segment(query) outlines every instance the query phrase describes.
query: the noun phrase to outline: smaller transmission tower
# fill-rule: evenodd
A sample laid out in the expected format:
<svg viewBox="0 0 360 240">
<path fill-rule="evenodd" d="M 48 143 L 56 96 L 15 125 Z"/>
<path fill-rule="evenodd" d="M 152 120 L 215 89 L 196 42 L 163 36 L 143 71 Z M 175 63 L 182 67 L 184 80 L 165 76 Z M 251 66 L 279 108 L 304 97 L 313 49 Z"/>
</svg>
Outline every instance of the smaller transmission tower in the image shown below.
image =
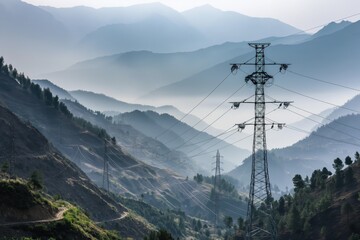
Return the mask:
<svg viewBox="0 0 360 240">
<path fill-rule="evenodd" d="M 215 221 L 215 226 L 218 226 L 219 222 L 219 216 L 220 200 L 221 182 L 221 169 L 222 171 L 220 164 L 221 166 L 221 156 L 219 150 L 217 150 L 217 153 L 215 157 L 216 158 L 215 165 L 216 165 L 214 169 L 212 170 L 215 170 L 214 187 L 214 203 Z"/>
<path fill-rule="evenodd" d="M 103 174 L 103 187 L 108 193 L 109 191 L 109 165 L 107 153 L 107 141 L 105 138 L 104 143 L 104 154 L 103 161 L 104 159 Z"/>
</svg>

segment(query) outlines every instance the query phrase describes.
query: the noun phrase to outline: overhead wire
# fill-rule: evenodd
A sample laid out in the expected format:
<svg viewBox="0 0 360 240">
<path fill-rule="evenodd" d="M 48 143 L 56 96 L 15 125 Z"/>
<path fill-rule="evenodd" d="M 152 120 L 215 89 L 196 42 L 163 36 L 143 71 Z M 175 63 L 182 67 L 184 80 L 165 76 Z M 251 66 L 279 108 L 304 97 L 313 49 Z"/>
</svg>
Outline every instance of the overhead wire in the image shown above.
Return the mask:
<svg viewBox="0 0 360 240">
<path fill-rule="evenodd" d="M 232 73 L 230 72 L 223 80 L 218 83 L 214 89 L 213 89 L 199 102 L 190 110 L 178 121 L 177 121 L 172 125 L 166 129 L 161 133 L 154 138 L 156 139 L 163 135 L 171 129 L 177 125 L 190 114 L 202 103 L 217 89 L 219 88 L 222 83 L 226 81 L 226 80 Z"/>
<path fill-rule="evenodd" d="M 293 104 L 291 105 L 292 107 L 305 112 L 313 115 L 328 121 L 331 122 L 336 123 L 336 124 L 344 126 L 355 130 L 359 130 L 360 132 L 360 128 L 359 128 L 346 124 L 343 123 L 338 121 L 337 119 L 330 119 L 326 117 L 322 116 L 319 114 L 314 113 L 302 108 L 296 106 L 296 105 Z"/>
<path fill-rule="evenodd" d="M 234 132 L 226 137 L 222 139 L 219 139 L 217 142 L 202 150 L 198 153 L 192 156 L 189 157 L 191 158 L 195 156 L 197 156 L 202 153 L 205 152 L 211 148 L 221 143 L 225 143 L 228 144 L 230 143 L 226 143 L 225 140 L 231 137 L 237 133 L 239 132 L 237 131 L 235 132 Z M 188 154 L 196 150 L 197 150 L 199 149 L 195 149 L 189 152 L 188 153 Z"/>
<path fill-rule="evenodd" d="M 304 30 L 302 30 L 288 36 L 296 35 L 301 33 L 305 33 L 312 30 L 322 27 L 326 26 L 330 23 L 326 23 L 324 24 L 318 25 L 314 27 L 309 28 Z M 344 17 L 334 20 L 333 22 L 336 22 L 344 20 L 360 15 L 360 11 L 359 13 L 357 13 Z"/>
<path fill-rule="evenodd" d="M 360 89 L 359 89 L 352 87 L 351 87 L 336 83 L 327 81 L 325 80 L 313 77 L 307 75 L 292 71 L 293 70 L 286 70 L 289 72 L 295 75 L 312 80 L 324 83 L 335 86 L 340 87 L 351 90 L 358 92 L 360 92 Z"/>
<path fill-rule="evenodd" d="M 196 154 L 190 157 L 195 157 L 199 156 L 199 153 L 200 155 L 200 156 L 204 154 L 200 154 L 201 153 L 205 152 L 209 149 L 213 147 L 222 142 L 236 133 L 236 132 L 227 137 L 223 139 L 220 139 L 217 143 L 212 145 L 209 147 L 208 147 L 197 154 Z M 279 109 L 280 108 L 274 108 L 274 109 L 264 115 L 272 114 L 271 113 L 273 112 Z M 244 123 L 245 123 L 255 118 L 253 117 L 243 122 Z M 190 153 L 198 149 L 195 149 L 189 152 L 187 153 Z M 245 139 L 248 137 L 252 136 L 253 135 L 248 135 Z M 230 144 L 230 145 L 234 145 L 232 144 L 234 143 Z M 219 148 L 222 149 L 224 148 Z M 227 144 L 229 144 L 228 142 Z M 206 152 L 205 154 L 207 154 Z"/>
<path fill-rule="evenodd" d="M 327 128 L 332 129 L 332 130 L 343 134 L 358 140 L 360 140 L 360 138 L 359 138 L 355 136 L 340 130 L 332 127 L 327 124 L 325 124 L 299 113 L 292 110 L 288 108 L 287 107 L 286 110 L 292 113 L 309 120 L 319 124 Z M 271 98 L 271 99 L 275 100 L 275 99 L 267 95 L 267 97 Z M 327 119 L 323 117 L 322 117 L 320 118 Z M 291 104 L 290 107 L 292 106 Z M 358 130 L 360 130 L 359 128 Z"/>
<path fill-rule="evenodd" d="M 360 138 L 350 134 L 337 129 L 330 126 L 328 125 L 330 124 L 324 124 L 320 122 L 305 116 L 290 109 L 286 109 L 286 110 L 291 112 L 306 119 L 310 120 L 323 126 L 324 127 L 328 128 L 332 130 L 343 134 L 352 138 L 356 139 L 360 141 Z"/>
<path fill-rule="evenodd" d="M 189 194 L 194 198 L 196 199 L 197 205 L 203 209 L 203 210 L 210 211 L 212 212 L 213 211 L 206 206 L 207 205 L 202 204 L 201 200 L 198 199 L 195 195 L 188 191 L 183 187 L 181 182 L 175 178 L 173 178 L 174 180 L 178 182 L 184 193 L 188 195 Z M 161 192 L 157 191 L 162 199 L 164 199 L 173 209 L 177 209 L 176 208 L 171 202 L 169 202 L 166 198 Z M 126 170 L 127 169 L 120 166 L 109 156 L 108 157 L 113 163 L 114 164 L 121 169 L 122 169 Z M 143 184 L 139 181 L 138 181 L 143 187 L 148 188 L 148 187 Z M 150 181 L 148 181 L 150 185 L 154 188 L 155 191 L 156 187 L 152 185 Z M 166 182 L 160 181 L 158 181 L 164 183 Z M 126 190 L 130 193 L 127 189 Z M 168 183 L 167 181 L 166 183 Z"/>
<path fill-rule="evenodd" d="M 316 98 L 299 92 L 283 87 L 277 84 L 274 84 L 274 86 L 275 86 L 282 89 L 299 95 L 316 101 L 330 105 L 336 107 L 340 108 L 345 109 L 352 112 L 359 113 L 360 115 L 360 111 L 342 106 L 332 103 Z"/>
<path fill-rule="evenodd" d="M 161 192 L 157 191 L 162 199 L 166 200 L 164 201 L 166 202 L 172 207 L 174 208 L 172 209 L 176 209 L 176 208 L 171 202 L 167 200 L 165 196 L 163 196 L 163 194 Z M 123 170 L 125 170 L 127 169 L 122 167 L 117 163 L 109 156 L 107 156 L 108 158 L 114 165 Z M 146 189 L 149 189 L 149 187 L 144 185 L 142 182 L 143 181 L 137 181 L 138 183 Z M 124 190 L 125 188 L 125 191 L 132 195 L 136 195 L 134 193 L 130 192 L 127 188 L 123 187 Z M 157 188 L 150 183 L 152 182 L 148 181 L 149 184 L 152 185 L 153 189 L 154 190 L 158 189 Z M 115 169 L 117 169 L 116 167 Z"/>
<path fill-rule="evenodd" d="M 221 202 L 225 203 L 234 208 L 240 210 L 240 212 L 245 213 L 246 216 L 247 212 L 247 208 L 246 210 L 232 204 L 224 200 L 224 201 Z"/>
<path fill-rule="evenodd" d="M 205 127 L 205 128 L 200 131 L 199 131 L 194 135 L 190 138 L 180 145 L 173 149 L 171 150 L 176 150 L 180 148 L 198 136 L 202 133 L 207 129 L 212 126 L 212 125 L 223 117 L 230 111 L 233 109 L 230 108 L 227 110 L 221 115 L 217 118 L 211 123 Z"/>
<path fill-rule="evenodd" d="M 199 132 L 195 134 L 195 135 L 179 146 L 175 148 L 175 150 L 178 149 L 183 146 L 202 133 L 216 122 L 228 113 L 232 108 L 230 108 L 221 115 L 206 127 Z M 244 100 L 245 101 L 254 96 L 255 95 L 253 95 L 249 97 Z M 231 97 L 227 98 L 224 102 L 228 100 Z M 245 84 L 240 88 L 241 89 Z M 252 117 L 250 120 L 253 119 Z M 232 96 L 234 95 L 233 93 Z M 191 152 L 194 150 L 190 151 Z"/>
<path fill-rule="evenodd" d="M 210 152 L 201 153 L 201 154 L 199 153 L 195 155 L 191 156 L 190 157 L 190 158 L 197 157 L 203 155 L 212 153 L 217 151 L 217 150 L 221 150 L 229 147 L 234 145 L 235 144 L 247 139 L 248 138 L 252 137 L 252 135 L 249 135 L 245 137 L 240 139 L 228 144 L 228 145 L 221 147 L 216 150 L 209 151 Z M 270 128 L 266 130 L 266 132 L 272 129 L 270 129 Z"/>
<path fill-rule="evenodd" d="M 343 143 L 351 145 L 358 147 L 360 146 L 360 144 L 356 144 L 341 140 L 321 135 L 315 132 L 310 132 L 299 128 L 288 124 L 288 125 L 285 126 L 285 127 L 295 131 L 302 132 L 308 134 L 312 134 L 319 137 L 330 140 Z"/>
<path fill-rule="evenodd" d="M 199 200 L 197 197 L 190 192 L 189 192 L 180 182 L 179 187 L 182 188 L 183 192 L 188 194 L 194 198 L 198 202 L 198 206 L 204 210 L 206 210 L 206 209 L 213 214 L 215 215 L 217 214 L 213 211 Z M 179 182 L 179 179 L 178 181 L 175 177 L 174 179 Z"/>
<path fill-rule="evenodd" d="M 247 84 L 244 84 L 241 86 L 234 92 L 228 97 L 224 100 L 208 113 L 202 118 L 200 119 L 194 124 L 182 133 L 176 137 L 181 137 L 185 135 L 185 134 L 191 130 L 201 122 L 211 115 L 214 112 L 226 102 L 237 93 Z M 166 142 L 169 143 L 176 139 L 177 138 L 174 138 L 169 141 Z M 203 129 L 202 131 L 204 131 Z"/>
<path fill-rule="evenodd" d="M 236 130 L 238 129 L 232 129 L 237 125 L 234 125 L 232 126 L 226 130 L 218 134 L 219 135 L 211 136 L 210 138 L 193 143 L 185 145 L 184 147 L 187 147 L 196 145 L 200 144 L 199 147 L 200 147 L 205 144 L 203 143 L 209 142 L 215 139 L 232 131 Z"/>
</svg>

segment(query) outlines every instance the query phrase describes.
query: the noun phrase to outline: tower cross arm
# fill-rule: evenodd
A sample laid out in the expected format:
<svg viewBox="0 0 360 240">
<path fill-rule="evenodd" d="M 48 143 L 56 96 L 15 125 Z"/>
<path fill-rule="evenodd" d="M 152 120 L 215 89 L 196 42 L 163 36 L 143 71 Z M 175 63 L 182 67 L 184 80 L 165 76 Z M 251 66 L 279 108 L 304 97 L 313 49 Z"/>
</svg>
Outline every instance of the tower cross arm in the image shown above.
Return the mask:
<svg viewBox="0 0 360 240">
<path fill-rule="evenodd" d="M 241 63 L 230 63 L 229 65 L 233 66 L 237 66 L 239 67 L 243 65 L 257 65 L 256 63 L 252 63 L 245 62 Z M 279 63 L 273 62 L 275 63 L 266 63 L 263 65 L 276 65 L 280 66 L 284 65 L 289 66 L 292 64 L 288 63 Z"/>
</svg>

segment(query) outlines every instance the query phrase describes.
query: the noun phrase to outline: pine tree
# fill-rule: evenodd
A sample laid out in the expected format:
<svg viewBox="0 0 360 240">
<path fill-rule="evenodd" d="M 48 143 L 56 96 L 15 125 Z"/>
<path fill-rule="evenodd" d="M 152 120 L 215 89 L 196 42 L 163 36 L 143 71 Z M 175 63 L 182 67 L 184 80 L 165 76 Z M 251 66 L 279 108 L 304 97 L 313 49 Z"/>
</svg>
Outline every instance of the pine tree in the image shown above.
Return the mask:
<svg viewBox="0 0 360 240">
<path fill-rule="evenodd" d="M 241 217 L 240 216 L 237 220 L 238 226 L 240 231 L 241 230 L 244 228 L 244 219 Z"/>
<path fill-rule="evenodd" d="M 4 65 L 4 59 L 1 55 L 0 58 L 0 72 L 1 70 Z"/>
<path fill-rule="evenodd" d="M 231 228 L 233 224 L 233 220 L 231 216 L 225 216 L 224 219 L 224 223 L 227 228 Z"/>
<path fill-rule="evenodd" d="M 345 164 L 348 166 L 352 164 L 353 162 L 350 156 L 347 156 L 345 159 Z"/>
<path fill-rule="evenodd" d="M 288 226 L 290 230 L 294 233 L 298 233 L 302 228 L 301 223 L 301 219 L 300 214 L 297 208 L 294 203 L 294 205 L 292 207 L 290 212 L 290 216 L 288 222 Z"/>
<path fill-rule="evenodd" d="M 43 187 L 43 180 L 42 176 L 39 171 L 35 171 L 31 174 L 30 179 L 30 181 L 29 181 L 32 186 L 36 189 L 42 189 Z"/>
<path fill-rule="evenodd" d="M 280 197 L 279 201 L 278 210 L 278 211 L 280 215 L 284 215 L 285 211 L 285 201 L 284 197 Z"/>
<path fill-rule="evenodd" d="M 305 187 L 305 183 L 300 174 L 296 174 L 292 180 L 295 188 L 294 187 L 295 192 L 298 192 L 299 190 L 304 188 Z"/>
<path fill-rule="evenodd" d="M 356 152 L 355 155 L 355 162 L 358 162 L 360 160 L 360 156 L 359 152 Z"/>
<path fill-rule="evenodd" d="M 8 162 L 4 162 L 1 167 L 1 172 L 6 173 L 8 172 L 9 168 L 9 163 Z"/>
<path fill-rule="evenodd" d="M 334 160 L 333 167 L 336 171 L 339 171 L 343 169 L 344 165 L 341 159 L 339 158 L 337 158 Z"/>
<path fill-rule="evenodd" d="M 354 176 L 352 167 L 349 167 L 345 170 L 344 175 L 344 180 L 347 185 L 349 185 L 353 183 L 354 181 Z"/>
</svg>

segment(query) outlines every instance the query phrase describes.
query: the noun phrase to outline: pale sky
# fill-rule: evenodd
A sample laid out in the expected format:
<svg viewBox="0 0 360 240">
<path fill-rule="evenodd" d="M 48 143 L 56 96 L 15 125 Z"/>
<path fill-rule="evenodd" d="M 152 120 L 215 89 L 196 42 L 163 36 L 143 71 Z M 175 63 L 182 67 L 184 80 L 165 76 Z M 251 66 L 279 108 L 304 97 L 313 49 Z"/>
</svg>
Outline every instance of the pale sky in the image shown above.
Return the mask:
<svg viewBox="0 0 360 240">
<path fill-rule="evenodd" d="M 236 11 L 246 15 L 260 17 L 268 17 L 275 18 L 292 25 L 303 30 L 307 29 L 358 13 L 360 13 L 360 0 L 160 0 L 156 1 L 152 0 L 22 0 L 35 5 L 44 5 L 58 7 L 87 6 L 97 8 L 119 6 L 129 6 L 143 3 L 160 2 L 170 7 L 179 11 L 183 11 L 194 7 L 209 4 L 219 9 L 226 10 Z M 355 21 L 360 19 L 360 14 L 347 20 Z"/>
</svg>

